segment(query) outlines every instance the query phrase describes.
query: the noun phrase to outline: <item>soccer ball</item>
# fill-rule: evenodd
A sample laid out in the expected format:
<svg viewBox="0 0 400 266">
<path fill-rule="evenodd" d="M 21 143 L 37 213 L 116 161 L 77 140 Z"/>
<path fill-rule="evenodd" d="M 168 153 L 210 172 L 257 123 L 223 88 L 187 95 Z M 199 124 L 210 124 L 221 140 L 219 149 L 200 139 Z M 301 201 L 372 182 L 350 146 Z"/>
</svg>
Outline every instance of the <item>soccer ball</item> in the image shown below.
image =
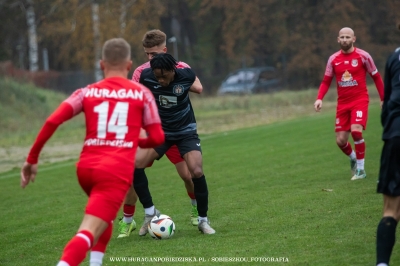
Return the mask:
<svg viewBox="0 0 400 266">
<path fill-rule="evenodd" d="M 151 221 L 148 226 L 148 231 L 150 235 L 152 238 L 161 240 L 162 239 L 167 239 L 174 235 L 175 229 L 175 225 L 171 218 L 167 215 L 161 214 L 161 215 L 153 217 Z"/>
</svg>

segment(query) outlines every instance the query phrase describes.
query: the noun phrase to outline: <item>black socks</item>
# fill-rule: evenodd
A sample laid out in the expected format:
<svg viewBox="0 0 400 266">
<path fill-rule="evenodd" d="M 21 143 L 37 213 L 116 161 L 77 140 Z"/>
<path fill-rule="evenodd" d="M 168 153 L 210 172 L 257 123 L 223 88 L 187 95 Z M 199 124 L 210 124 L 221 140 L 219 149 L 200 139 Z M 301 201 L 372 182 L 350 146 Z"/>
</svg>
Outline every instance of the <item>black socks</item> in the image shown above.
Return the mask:
<svg viewBox="0 0 400 266">
<path fill-rule="evenodd" d="M 393 247 L 395 243 L 395 239 L 397 222 L 393 217 L 383 217 L 378 225 L 377 230 L 376 248 L 377 256 L 377 264 L 381 263 L 385 263 L 389 265 L 389 262 Z"/>
<path fill-rule="evenodd" d="M 194 184 L 194 192 L 196 199 L 197 203 L 197 207 L 198 213 L 200 217 L 207 217 L 208 205 L 208 191 L 207 184 L 204 175 L 199 178 L 192 178 L 192 180 Z"/>
<path fill-rule="evenodd" d="M 152 198 L 149 189 L 148 184 L 148 180 L 144 170 L 144 168 L 135 168 L 134 175 L 134 180 L 133 185 L 137 195 L 138 195 L 139 200 L 145 209 L 153 206 Z"/>
</svg>

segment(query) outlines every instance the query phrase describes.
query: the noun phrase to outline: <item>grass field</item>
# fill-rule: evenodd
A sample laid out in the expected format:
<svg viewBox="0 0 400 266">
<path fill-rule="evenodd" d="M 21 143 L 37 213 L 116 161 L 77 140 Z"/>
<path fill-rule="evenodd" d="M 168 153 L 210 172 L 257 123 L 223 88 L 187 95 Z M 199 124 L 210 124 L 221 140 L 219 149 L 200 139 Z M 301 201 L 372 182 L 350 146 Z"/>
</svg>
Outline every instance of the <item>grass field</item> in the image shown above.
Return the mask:
<svg viewBox="0 0 400 266">
<path fill-rule="evenodd" d="M 147 172 L 153 197 L 156 207 L 173 218 L 177 228 L 174 237 L 168 240 L 156 241 L 147 236 L 139 237 L 136 230 L 128 239 L 115 239 L 116 227 L 104 260 L 104 265 L 218 265 L 224 263 L 211 261 L 217 257 L 286 257 L 291 265 L 375 265 L 375 241 L 376 227 L 381 215 L 382 201 L 381 196 L 375 192 L 382 143 L 379 119 L 379 108 L 376 103 L 370 106 L 368 130 L 363 134 L 367 144 L 366 159 L 367 180 L 350 181 L 349 160 L 336 148 L 333 129 L 334 113 L 330 112 L 267 125 L 210 134 L 201 134 L 204 159 L 204 169 L 210 193 L 210 203 L 209 216 L 218 234 L 210 236 L 203 235 L 189 223 L 190 205 L 182 181 L 178 178 L 173 166 L 164 159 L 156 163 Z M 2 221 L 0 225 L 0 266 L 39 265 L 56 265 L 65 244 L 74 234 L 81 219 L 86 200 L 77 183 L 74 170 L 74 160 L 60 163 L 41 166 L 37 181 L 24 190 L 20 189 L 18 173 L 14 171 L 0 174 L 1 201 L 0 210 Z M 110 262 L 115 257 L 203 257 L 207 262 L 175 263 L 156 263 Z M 400 265 L 400 254 L 395 246 L 391 265 Z M 138 207 L 134 218 L 140 226 L 143 219 L 143 209 Z M 269 265 L 273 262 L 231 263 L 227 265 Z"/>
</svg>

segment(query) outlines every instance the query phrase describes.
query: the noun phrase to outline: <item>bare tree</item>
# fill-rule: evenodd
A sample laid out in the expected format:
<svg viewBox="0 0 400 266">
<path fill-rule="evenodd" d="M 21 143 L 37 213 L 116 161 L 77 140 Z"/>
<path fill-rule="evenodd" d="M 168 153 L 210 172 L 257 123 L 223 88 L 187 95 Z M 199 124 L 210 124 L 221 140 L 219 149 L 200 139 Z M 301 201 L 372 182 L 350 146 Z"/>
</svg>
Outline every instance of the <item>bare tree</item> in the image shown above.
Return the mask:
<svg viewBox="0 0 400 266">
<path fill-rule="evenodd" d="M 127 2 L 127 0 L 121 0 L 121 10 L 119 22 L 120 24 L 120 35 L 121 37 L 124 36 L 126 25 L 126 20 L 127 10 L 138 0 L 132 0 Z"/>
<path fill-rule="evenodd" d="M 26 17 L 28 29 L 29 51 L 29 71 L 34 72 L 38 71 L 38 46 L 36 28 L 36 23 L 34 7 L 33 8 L 34 3 L 33 0 L 27 0 Z"/>
<path fill-rule="evenodd" d="M 95 80 L 98 81 L 102 79 L 102 72 L 100 68 L 101 52 L 101 45 L 100 41 L 101 39 L 100 32 L 99 11 L 99 5 L 96 0 L 92 0 L 92 20 L 93 24 L 94 44 L 94 50 L 95 56 L 94 58 Z"/>
</svg>

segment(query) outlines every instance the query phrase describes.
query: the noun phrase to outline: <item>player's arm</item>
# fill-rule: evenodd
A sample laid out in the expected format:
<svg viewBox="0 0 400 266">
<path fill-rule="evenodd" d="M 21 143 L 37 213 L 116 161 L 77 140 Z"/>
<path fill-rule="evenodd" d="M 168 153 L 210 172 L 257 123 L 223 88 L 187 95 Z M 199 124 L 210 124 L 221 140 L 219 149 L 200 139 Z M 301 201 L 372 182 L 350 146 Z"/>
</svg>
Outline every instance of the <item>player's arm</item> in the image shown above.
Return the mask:
<svg viewBox="0 0 400 266">
<path fill-rule="evenodd" d="M 161 125 L 161 120 L 158 113 L 158 109 L 153 95 L 150 90 L 149 90 L 143 86 L 145 100 L 143 116 L 143 128 L 146 132 L 147 137 L 140 137 L 138 143 L 139 147 L 144 148 L 152 148 L 160 145 L 164 143 L 165 137 L 164 132 Z"/>
<path fill-rule="evenodd" d="M 190 88 L 189 87 L 189 91 L 194 93 L 201 94 L 203 90 L 203 87 L 200 81 L 196 75 L 196 78 L 194 82 Z M 187 63 L 180 61 L 179 60 L 177 67 L 178 68 L 191 68 Z"/>
<path fill-rule="evenodd" d="M 377 69 L 374 70 L 374 71 L 370 73 L 370 75 L 372 78 L 374 82 L 381 100 L 381 108 L 383 103 L 384 97 L 384 86 L 382 78 Z"/>
<path fill-rule="evenodd" d="M 328 91 L 332 81 L 333 77 L 333 73 L 332 62 L 333 58 L 331 57 L 330 57 L 327 64 L 325 72 L 324 77 L 320 85 L 316 101 L 315 100 L 314 107 L 315 111 L 319 112 L 322 108 L 322 101 L 324 97 Z"/>
<path fill-rule="evenodd" d="M 40 153 L 42 149 L 45 144 L 51 137 L 59 126 L 64 122 L 70 119 L 77 114 L 82 110 L 81 105 L 78 104 L 74 106 L 71 102 L 77 103 L 81 98 L 81 90 L 78 90 L 60 105 L 46 120 L 43 126 L 39 132 L 37 137 L 33 145 L 30 150 L 26 160 L 21 170 L 21 187 L 23 188 L 28 185 L 30 181 L 34 182 L 37 171 L 37 165 Z"/>
<path fill-rule="evenodd" d="M 317 97 L 317 99 L 314 104 L 315 111 L 319 112 L 322 108 L 322 101 L 327 92 L 328 91 L 333 78 L 333 76 L 330 76 L 324 75 L 324 77 L 320 85 L 319 90 Z"/>
<path fill-rule="evenodd" d="M 391 78 L 392 80 L 390 65 L 392 54 L 387 60 L 385 67 L 384 84 L 384 97 L 382 107 L 381 118 L 381 122 L 382 126 L 385 126 L 386 122 L 386 118 L 387 118 L 389 113 L 388 108 L 388 102 L 390 99 L 392 91 L 392 87 Z"/>
<path fill-rule="evenodd" d="M 132 80 L 136 82 L 139 82 L 141 73 L 143 69 L 140 69 L 139 67 L 137 68 L 136 68 L 132 76 Z"/>
<path fill-rule="evenodd" d="M 200 81 L 196 75 L 196 78 L 194 82 L 190 88 L 189 91 L 194 93 L 201 94 L 203 90 L 203 87 Z"/>
<path fill-rule="evenodd" d="M 382 107 L 384 96 L 384 87 L 381 75 L 380 75 L 374 62 L 370 54 L 366 53 L 365 56 L 364 65 L 366 69 L 370 75 L 374 82 L 380 97 L 381 103 L 381 107 Z"/>
</svg>

